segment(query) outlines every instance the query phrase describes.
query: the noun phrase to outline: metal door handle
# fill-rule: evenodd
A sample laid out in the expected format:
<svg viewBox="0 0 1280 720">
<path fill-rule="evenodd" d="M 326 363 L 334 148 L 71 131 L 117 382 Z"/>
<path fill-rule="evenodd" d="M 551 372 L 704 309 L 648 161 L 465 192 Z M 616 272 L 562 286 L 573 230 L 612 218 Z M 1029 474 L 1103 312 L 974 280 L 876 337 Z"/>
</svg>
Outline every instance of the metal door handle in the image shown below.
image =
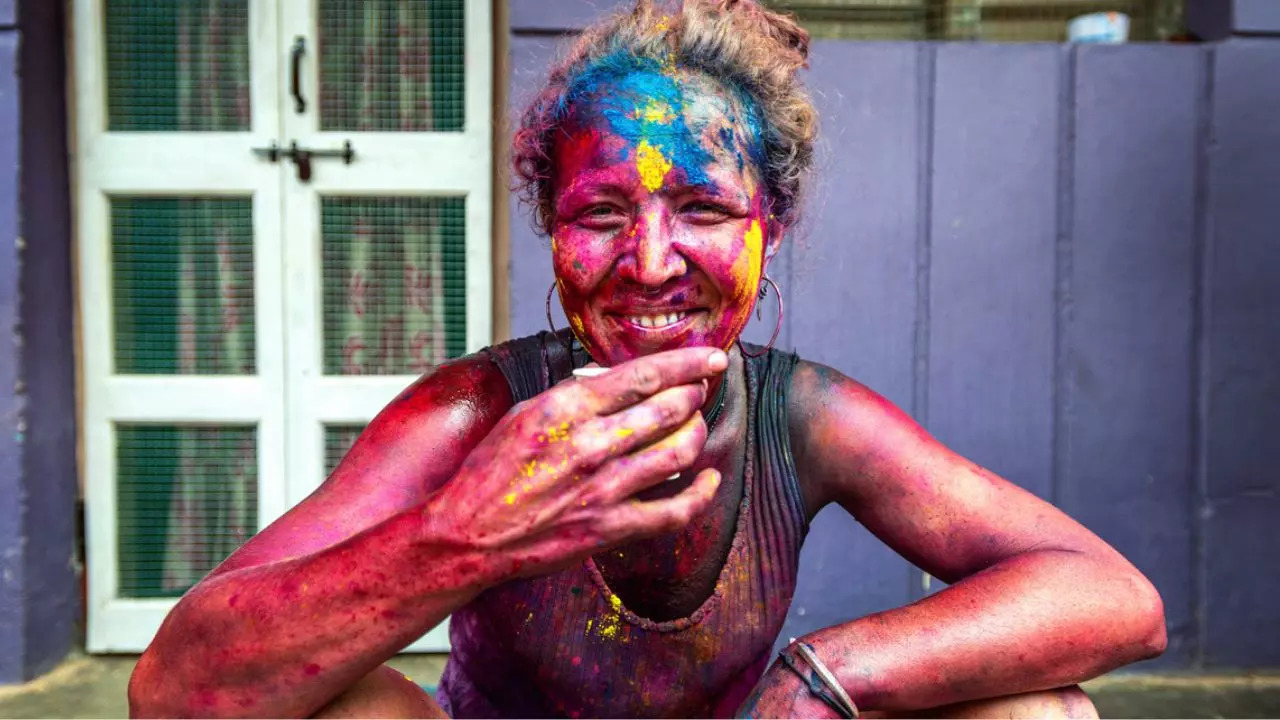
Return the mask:
<svg viewBox="0 0 1280 720">
<path fill-rule="evenodd" d="M 306 110 L 306 101 L 302 94 L 301 83 L 301 60 L 306 51 L 305 37 L 297 36 L 291 51 L 291 93 L 295 103 L 295 110 L 297 114 L 303 114 Z"/>
</svg>

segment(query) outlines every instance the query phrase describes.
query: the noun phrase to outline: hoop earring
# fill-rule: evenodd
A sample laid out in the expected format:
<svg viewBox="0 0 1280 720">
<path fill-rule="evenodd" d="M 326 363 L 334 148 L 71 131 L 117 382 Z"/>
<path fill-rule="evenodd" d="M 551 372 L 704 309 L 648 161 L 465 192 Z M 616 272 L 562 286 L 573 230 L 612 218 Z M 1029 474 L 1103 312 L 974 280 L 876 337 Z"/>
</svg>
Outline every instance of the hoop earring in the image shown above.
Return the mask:
<svg viewBox="0 0 1280 720">
<path fill-rule="evenodd" d="M 546 319 L 552 334 L 557 340 L 567 351 L 572 352 L 572 342 L 566 342 L 560 334 L 560 330 L 555 328 L 552 316 L 551 309 L 552 296 L 557 288 L 557 282 L 553 281 L 546 296 L 545 307 Z"/>
<path fill-rule="evenodd" d="M 754 358 L 763 356 L 772 349 L 779 334 L 784 314 L 784 302 L 779 287 L 766 273 L 762 279 L 774 288 L 774 294 L 778 296 L 779 312 L 774 330 L 768 343 L 762 351 L 758 353 L 748 352 L 739 337 L 736 341 L 742 354 L 747 357 Z M 757 314 L 759 318 L 759 303 L 767 294 L 767 287 L 762 284 L 757 305 Z"/>
<path fill-rule="evenodd" d="M 545 304 L 546 319 L 549 327 L 553 335 L 558 335 L 559 331 L 555 328 L 551 311 L 551 306 L 552 296 L 557 286 L 557 284 L 554 280 L 547 293 Z"/>
</svg>

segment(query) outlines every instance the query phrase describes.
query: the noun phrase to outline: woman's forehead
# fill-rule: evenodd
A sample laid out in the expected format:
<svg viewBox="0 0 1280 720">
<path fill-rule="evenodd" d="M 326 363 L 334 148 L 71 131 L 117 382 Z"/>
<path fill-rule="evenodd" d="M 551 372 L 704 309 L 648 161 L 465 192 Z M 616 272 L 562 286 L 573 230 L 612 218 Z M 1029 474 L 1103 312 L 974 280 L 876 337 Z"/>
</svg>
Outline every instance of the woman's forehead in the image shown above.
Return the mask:
<svg viewBox="0 0 1280 720">
<path fill-rule="evenodd" d="M 625 73 L 588 76 L 575 85 L 565 129 L 568 136 L 560 148 L 584 161 L 585 157 L 570 149 L 586 141 L 607 156 L 591 158 L 608 163 L 648 156 L 655 163 L 667 163 L 683 171 L 689 183 L 705 183 L 708 165 L 733 164 L 738 173 L 759 168 L 759 131 L 752 112 L 726 86 L 705 74 L 683 70 L 634 69 Z"/>
</svg>

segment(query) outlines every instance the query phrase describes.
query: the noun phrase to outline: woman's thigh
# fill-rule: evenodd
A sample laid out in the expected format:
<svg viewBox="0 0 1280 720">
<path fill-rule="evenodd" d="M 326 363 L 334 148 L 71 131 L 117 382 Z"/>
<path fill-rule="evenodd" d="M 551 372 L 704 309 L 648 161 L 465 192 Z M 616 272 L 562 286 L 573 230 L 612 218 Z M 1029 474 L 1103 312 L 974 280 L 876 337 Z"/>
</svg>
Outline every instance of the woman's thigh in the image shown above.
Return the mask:
<svg viewBox="0 0 1280 720">
<path fill-rule="evenodd" d="M 384 664 L 350 687 L 313 716 L 317 718 L 448 718 L 447 714 L 423 689 L 402 674 Z"/>
</svg>

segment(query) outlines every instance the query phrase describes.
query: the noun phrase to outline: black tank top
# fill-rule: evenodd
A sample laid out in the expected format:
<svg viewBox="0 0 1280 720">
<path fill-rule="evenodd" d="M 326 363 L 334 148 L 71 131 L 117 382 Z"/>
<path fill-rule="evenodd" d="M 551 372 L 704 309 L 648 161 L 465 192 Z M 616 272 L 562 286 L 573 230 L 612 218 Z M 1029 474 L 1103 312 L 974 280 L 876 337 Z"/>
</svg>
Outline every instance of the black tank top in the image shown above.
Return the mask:
<svg viewBox="0 0 1280 720">
<path fill-rule="evenodd" d="M 593 560 L 551 575 L 509 582 L 493 587 L 453 614 L 450 629 L 452 651 L 441 682 L 438 700 L 453 717 L 618 717 L 707 716 L 732 712 L 766 667 L 771 647 L 783 623 L 795 589 L 798 561 L 807 521 L 790 450 L 786 407 L 796 356 L 772 350 L 757 358 L 743 357 L 748 399 L 743 492 L 732 544 L 712 594 L 690 616 L 659 622 L 638 616 L 610 589 Z M 590 359 L 576 346 L 570 351 L 571 336 L 546 333 L 511 341 L 486 350 L 509 382 L 514 403 L 527 400 L 557 383 Z"/>
</svg>

